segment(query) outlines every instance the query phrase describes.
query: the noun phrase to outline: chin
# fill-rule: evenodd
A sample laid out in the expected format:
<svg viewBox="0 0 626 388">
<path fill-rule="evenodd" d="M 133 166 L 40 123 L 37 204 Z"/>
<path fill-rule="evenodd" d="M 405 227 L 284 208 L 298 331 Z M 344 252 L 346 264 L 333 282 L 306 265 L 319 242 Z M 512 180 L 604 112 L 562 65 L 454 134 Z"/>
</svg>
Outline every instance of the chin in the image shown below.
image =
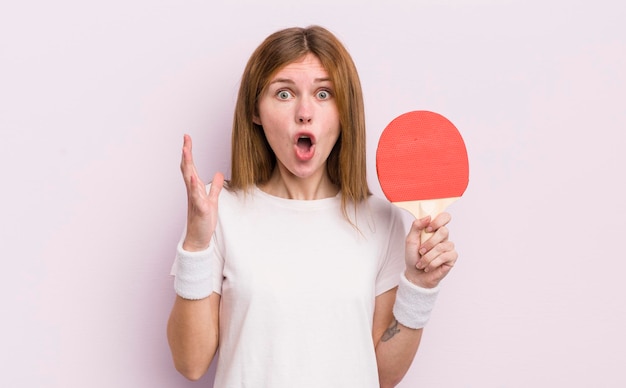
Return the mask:
<svg viewBox="0 0 626 388">
<path fill-rule="evenodd" d="M 294 176 L 297 178 L 302 179 L 306 179 L 311 178 L 315 176 L 318 169 L 311 169 L 307 168 L 303 169 L 294 168 L 296 169 L 290 169 L 289 172 Z"/>
</svg>

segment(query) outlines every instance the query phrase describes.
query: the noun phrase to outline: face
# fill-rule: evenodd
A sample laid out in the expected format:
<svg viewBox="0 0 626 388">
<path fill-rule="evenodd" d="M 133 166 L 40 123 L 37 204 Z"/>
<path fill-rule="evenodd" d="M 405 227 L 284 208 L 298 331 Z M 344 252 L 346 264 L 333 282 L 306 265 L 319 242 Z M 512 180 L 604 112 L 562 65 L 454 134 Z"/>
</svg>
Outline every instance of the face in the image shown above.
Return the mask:
<svg viewBox="0 0 626 388">
<path fill-rule="evenodd" d="M 266 89 L 259 99 L 258 114 L 253 121 L 263 127 L 265 135 L 277 158 L 278 167 L 282 173 L 286 173 L 302 179 L 319 178 L 326 174 L 326 161 L 339 136 L 340 131 L 339 114 L 334 97 L 333 84 L 330 80 L 328 74 L 317 57 L 312 54 L 306 56 L 285 66 L 274 75 Z"/>
</svg>

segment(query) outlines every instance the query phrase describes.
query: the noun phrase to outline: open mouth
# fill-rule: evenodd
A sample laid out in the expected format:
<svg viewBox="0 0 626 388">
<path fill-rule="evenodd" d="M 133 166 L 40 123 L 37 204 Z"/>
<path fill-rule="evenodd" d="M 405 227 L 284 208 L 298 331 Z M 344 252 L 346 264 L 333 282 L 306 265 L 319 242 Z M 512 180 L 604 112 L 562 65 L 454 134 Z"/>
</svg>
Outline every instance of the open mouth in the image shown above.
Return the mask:
<svg viewBox="0 0 626 388">
<path fill-rule="evenodd" d="M 296 139 L 295 146 L 296 154 L 299 160 L 303 161 L 307 161 L 313 158 L 315 151 L 315 140 L 313 136 L 306 134 L 299 134 Z"/>
<path fill-rule="evenodd" d="M 312 141 L 310 137 L 308 136 L 302 135 L 304 136 L 300 136 L 297 140 L 297 147 L 302 150 L 305 151 L 311 150 L 310 149 L 312 145 Z"/>
</svg>

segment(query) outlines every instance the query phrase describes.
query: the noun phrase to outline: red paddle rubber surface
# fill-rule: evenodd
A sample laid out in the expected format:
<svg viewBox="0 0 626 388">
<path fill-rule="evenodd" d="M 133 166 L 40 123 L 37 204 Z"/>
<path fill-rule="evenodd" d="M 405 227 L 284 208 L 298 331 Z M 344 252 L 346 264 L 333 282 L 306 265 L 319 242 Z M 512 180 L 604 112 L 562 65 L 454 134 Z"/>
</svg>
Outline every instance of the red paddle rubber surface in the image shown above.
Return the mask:
<svg viewBox="0 0 626 388">
<path fill-rule="evenodd" d="M 389 123 L 382 133 L 378 145 L 376 155 L 376 165 L 379 182 L 386 197 L 392 202 L 414 201 L 432 199 L 461 197 L 467 187 L 469 179 L 468 157 L 464 141 L 456 127 L 447 119 L 441 115 L 430 111 L 412 111 L 399 116 Z"/>
</svg>

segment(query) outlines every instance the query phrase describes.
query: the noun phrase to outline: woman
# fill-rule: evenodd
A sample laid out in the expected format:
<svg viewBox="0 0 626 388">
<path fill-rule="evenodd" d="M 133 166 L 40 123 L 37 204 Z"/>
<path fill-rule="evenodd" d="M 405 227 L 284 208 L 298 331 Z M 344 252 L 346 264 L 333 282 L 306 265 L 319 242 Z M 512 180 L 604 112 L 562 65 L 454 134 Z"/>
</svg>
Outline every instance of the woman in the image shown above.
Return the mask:
<svg viewBox="0 0 626 388">
<path fill-rule="evenodd" d="M 448 240 L 449 213 L 414 221 L 406 237 L 400 213 L 392 204 L 371 195 L 366 182 L 365 125 L 362 94 L 358 75 L 350 55 L 336 37 L 322 27 L 284 29 L 269 36 L 252 55 L 244 71 L 235 110 L 232 137 L 232 176 L 223 191 L 224 177 L 217 172 L 208 190 L 199 178 L 194 166 L 189 135 L 184 138 L 181 168 L 188 194 L 187 228 L 178 248 L 174 266 L 176 298 L 168 325 L 168 338 L 176 368 L 189 379 L 196 380 L 205 373 L 217 351 L 218 359 L 215 387 L 395 387 L 411 365 L 437 294 L 439 283 L 458 259 L 453 243 Z M 426 242 L 420 244 L 420 233 L 425 230 L 435 233 Z"/>
</svg>

